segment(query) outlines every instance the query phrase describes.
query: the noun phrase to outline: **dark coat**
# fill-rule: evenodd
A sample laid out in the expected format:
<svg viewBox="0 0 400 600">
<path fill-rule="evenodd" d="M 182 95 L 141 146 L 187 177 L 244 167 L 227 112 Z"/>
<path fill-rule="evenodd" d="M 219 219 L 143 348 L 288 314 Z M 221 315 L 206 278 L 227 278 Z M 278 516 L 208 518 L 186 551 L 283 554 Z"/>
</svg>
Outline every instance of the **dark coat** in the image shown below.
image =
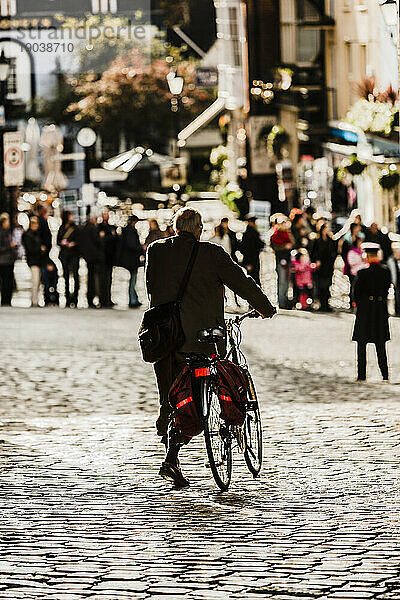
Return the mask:
<svg viewBox="0 0 400 600">
<path fill-rule="evenodd" d="M 71 223 L 66 225 L 62 225 L 59 230 L 57 236 L 57 243 L 60 248 L 59 257 L 62 262 L 66 261 L 67 262 L 71 260 L 75 259 L 79 257 L 79 231 L 77 227 L 74 223 Z M 67 239 L 68 241 L 75 244 L 74 246 L 69 248 L 65 246 L 61 245 L 62 239 Z"/>
<path fill-rule="evenodd" d="M 0 265 L 6 266 L 7 265 L 9 266 L 14 264 L 17 255 L 15 249 L 11 247 L 12 239 L 12 234 L 10 229 L 5 229 L 0 226 Z"/>
<path fill-rule="evenodd" d="M 46 253 L 41 250 L 42 243 L 39 231 L 34 231 L 30 229 L 23 234 L 22 238 L 22 242 L 24 246 L 25 250 L 27 263 L 29 267 L 36 266 L 40 267 L 44 266 L 45 259 Z"/>
<path fill-rule="evenodd" d="M 88 264 L 104 264 L 105 260 L 104 246 L 99 235 L 99 232 L 95 224 L 88 221 L 79 229 L 78 236 L 78 241 L 81 254 Z"/>
<path fill-rule="evenodd" d="M 105 261 L 107 265 L 111 266 L 115 264 L 117 246 L 118 240 L 117 231 L 116 227 L 106 222 L 103 222 L 98 225 L 98 231 L 104 233 L 104 237 L 101 238 L 104 250 Z"/>
<path fill-rule="evenodd" d="M 141 263 L 140 259 L 144 254 L 136 228 L 131 225 L 127 225 L 122 231 L 121 237 L 119 241 L 118 258 L 118 265 L 130 271 L 138 269 Z"/>
<path fill-rule="evenodd" d="M 260 264 L 260 253 L 265 246 L 264 242 L 261 240 L 259 232 L 252 226 L 248 225 L 246 230 L 243 236 L 240 246 L 240 250 L 243 255 L 243 265 L 246 266 L 248 265 L 257 266 Z"/>
<path fill-rule="evenodd" d="M 39 221 L 39 233 L 41 240 L 41 244 L 46 247 L 47 254 L 49 254 L 52 248 L 52 235 L 49 227 L 48 222 L 43 216 L 38 217 Z"/>
<path fill-rule="evenodd" d="M 269 300 L 251 277 L 247 276 L 243 269 L 235 263 L 221 246 L 208 242 L 201 242 L 198 253 L 182 304 L 181 315 L 186 340 L 181 352 L 208 353 L 212 348 L 197 341 L 198 330 L 217 326 L 224 327 L 224 285 L 249 302 L 251 306 L 265 316 L 270 316 L 274 310 Z M 146 283 L 151 307 L 164 303 L 176 300 L 181 282 L 184 276 L 196 237 L 189 233 L 180 233 L 179 235 L 163 240 L 157 241 L 150 245 L 147 251 L 146 270 Z"/>
<path fill-rule="evenodd" d="M 388 316 L 388 293 L 391 283 L 391 276 L 388 268 L 379 263 L 372 263 L 368 268 L 360 270 L 354 284 L 354 300 L 357 306 L 356 319 L 353 335 L 353 341 L 368 343 L 380 343 L 385 342 L 390 339 L 389 323 Z"/>
<path fill-rule="evenodd" d="M 376 243 L 380 245 L 383 253 L 383 259 L 385 263 L 392 253 L 390 237 L 379 230 L 376 234 L 372 234 L 371 230 L 366 228 L 365 233 L 365 241 L 368 242 Z"/>
<path fill-rule="evenodd" d="M 334 266 L 338 251 L 338 243 L 329 236 L 325 239 L 319 237 L 314 241 L 310 255 L 313 262 L 320 261 L 321 264 L 317 272 L 317 276 L 322 279 L 328 279 L 332 280 L 334 270 Z"/>
</svg>

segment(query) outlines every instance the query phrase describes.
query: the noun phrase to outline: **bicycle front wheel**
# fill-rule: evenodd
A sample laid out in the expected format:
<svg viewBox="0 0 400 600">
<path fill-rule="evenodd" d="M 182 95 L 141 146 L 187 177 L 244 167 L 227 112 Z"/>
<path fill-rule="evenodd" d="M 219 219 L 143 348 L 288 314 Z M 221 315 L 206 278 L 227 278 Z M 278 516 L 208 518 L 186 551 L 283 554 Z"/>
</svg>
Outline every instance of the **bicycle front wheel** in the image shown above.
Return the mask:
<svg viewBox="0 0 400 600">
<path fill-rule="evenodd" d="M 245 446 L 244 455 L 247 467 L 255 479 L 261 471 L 263 456 L 262 437 L 262 425 L 260 411 L 254 383 L 249 373 L 247 373 L 248 381 L 248 396 L 247 409 L 244 427 L 244 434 Z"/>
<path fill-rule="evenodd" d="M 230 485 L 232 470 L 232 452 L 231 448 L 232 438 L 230 428 L 226 424 L 222 417 L 218 394 L 210 378 L 204 378 L 202 382 L 201 394 L 202 398 L 204 434 L 206 447 L 209 463 L 215 482 L 222 491 L 226 491 Z"/>
</svg>

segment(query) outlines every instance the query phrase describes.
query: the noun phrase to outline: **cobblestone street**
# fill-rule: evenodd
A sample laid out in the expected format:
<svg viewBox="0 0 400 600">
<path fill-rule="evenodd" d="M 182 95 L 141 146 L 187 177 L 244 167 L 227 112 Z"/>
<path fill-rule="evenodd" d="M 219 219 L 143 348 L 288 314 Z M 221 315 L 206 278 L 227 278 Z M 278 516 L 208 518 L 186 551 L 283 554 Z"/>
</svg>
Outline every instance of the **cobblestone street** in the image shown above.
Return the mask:
<svg viewBox="0 0 400 600">
<path fill-rule="evenodd" d="M 259 392 L 264 420 L 264 467 L 261 477 L 254 481 L 246 471 L 243 458 L 235 453 L 233 483 L 228 493 L 219 493 L 205 464 L 202 436 L 182 451 L 183 471 L 191 479 L 191 488 L 174 492 L 157 474 L 163 453 L 153 427 L 157 406 L 152 367 L 141 362 L 135 334 L 142 314 L 124 310 L 1 309 L 0 451 L 2 467 L 0 486 L 0 599 L 117 600 L 121 598 L 163 600 L 232 598 L 290 600 L 400 599 L 399 455 L 400 411 L 400 323 L 392 320 L 393 340 L 389 347 L 393 384 L 380 384 L 375 364 L 370 368 L 371 383 L 355 385 L 354 346 L 349 342 L 353 316 L 346 314 L 329 315 L 286 313 L 271 321 L 252 321 L 244 323 L 244 344 Z"/>
</svg>

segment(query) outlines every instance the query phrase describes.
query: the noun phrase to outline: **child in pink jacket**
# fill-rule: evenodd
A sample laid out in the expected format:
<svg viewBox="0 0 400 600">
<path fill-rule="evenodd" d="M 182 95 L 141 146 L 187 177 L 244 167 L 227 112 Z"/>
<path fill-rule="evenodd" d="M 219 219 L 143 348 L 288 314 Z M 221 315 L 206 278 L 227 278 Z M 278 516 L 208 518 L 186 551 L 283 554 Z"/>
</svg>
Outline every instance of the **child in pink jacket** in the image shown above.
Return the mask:
<svg viewBox="0 0 400 600">
<path fill-rule="evenodd" d="M 311 263 L 307 250 L 301 249 L 292 260 L 292 266 L 295 276 L 295 283 L 297 291 L 298 302 L 301 306 L 302 311 L 310 308 L 312 303 L 313 287 L 313 272 L 317 269 L 317 265 L 315 263 Z"/>
</svg>

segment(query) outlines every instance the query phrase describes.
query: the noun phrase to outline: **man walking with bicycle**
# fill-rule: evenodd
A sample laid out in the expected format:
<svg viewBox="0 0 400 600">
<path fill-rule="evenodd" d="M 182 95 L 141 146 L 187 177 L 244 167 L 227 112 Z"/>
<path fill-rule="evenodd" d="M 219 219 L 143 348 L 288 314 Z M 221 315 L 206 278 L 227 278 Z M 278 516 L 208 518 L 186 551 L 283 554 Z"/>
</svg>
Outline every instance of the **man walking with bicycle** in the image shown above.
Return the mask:
<svg viewBox="0 0 400 600">
<path fill-rule="evenodd" d="M 201 213 L 193 208 L 182 208 L 176 215 L 174 221 L 175 236 L 157 241 L 148 246 L 146 264 L 146 284 L 151 307 L 175 301 L 178 297 L 184 280 L 187 279 L 182 301 L 180 305 L 180 313 L 185 342 L 178 352 L 174 352 L 154 364 L 160 400 L 160 413 L 157 423 L 157 432 L 167 449 L 167 454 L 159 472 L 162 477 L 172 480 L 176 486 L 183 487 L 189 484 L 188 480 L 183 476 L 179 465 L 178 454 L 185 440 L 170 422 L 171 408 L 169 404 L 169 391 L 174 380 L 185 364 L 187 355 L 213 353 L 213 346 L 198 342 L 197 335 L 200 330 L 213 327 L 224 327 L 224 286 L 229 287 L 232 291 L 245 300 L 264 318 L 272 317 L 276 311 L 263 291 L 228 254 L 221 246 L 207 242 L 200 242 L 203 225 Z M 225 354 L 225 341 L 221 340 L 220 347 L 221 356 Z"/>
</svg>

